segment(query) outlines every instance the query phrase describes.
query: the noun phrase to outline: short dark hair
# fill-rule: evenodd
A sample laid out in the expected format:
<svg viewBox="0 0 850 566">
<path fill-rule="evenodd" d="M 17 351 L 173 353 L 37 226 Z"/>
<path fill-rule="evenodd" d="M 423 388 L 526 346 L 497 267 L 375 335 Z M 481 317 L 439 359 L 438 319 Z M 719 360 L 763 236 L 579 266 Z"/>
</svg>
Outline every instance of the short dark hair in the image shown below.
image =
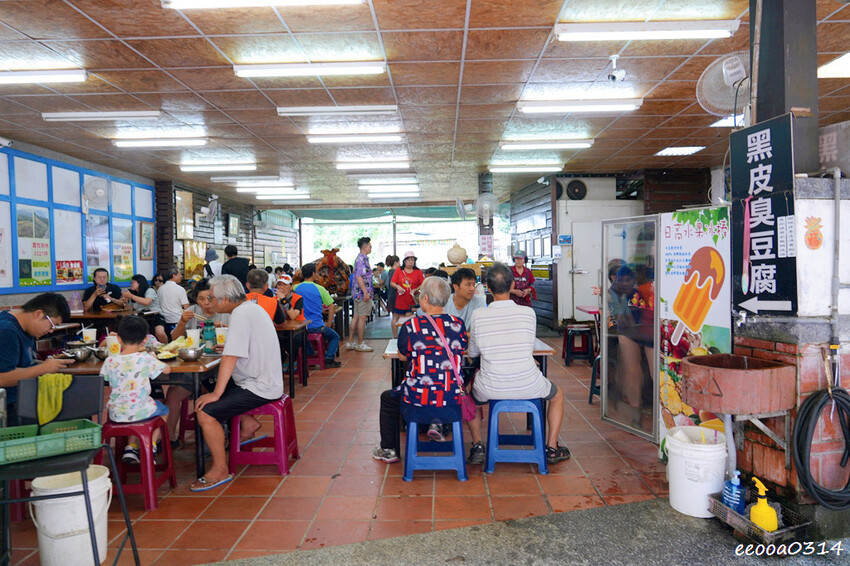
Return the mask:
<svg viewBox="0 0 850 566">
<path fill-rule="evenodd" d="M 470 279 L 476 282 L 476 276 L 475 272 L 471 269 L 467 268 L 458 268 L 451 276 L 451 282 L 452 286 L 460 286 L 464 280 Z"/>
<path fill-rule="evenodd" d="M 366 244 L 370 243 L 371 241 L 370 237 L 365 237 L 365 236 L 358 239 L 357 242 L 358 249 L 362 249 L 362 247 Z"/>
<path fill-rule="evenodd" d="M 429 276 L 433 275 L 437 268 L 431 267 L 424 269 L 424 275 Z"/>
<path fill-rule="evenodd" d="M 197 298 L 200 292 L 210 290 L 209 282 L 209 278 L 202 278 L 195 283 L 190 289 L 187 293 L 187 297 L 192 304 L 197 304 Z"/>
<path fill-rule="evenodd" d="M 314 274 L 316 270 L 314 263 L 307 263 L 302 266 L 301 270 L 302 276 L 305 280 L 311 278 Z"/>
<path fill-rule="evenodd" d="M 513 276 L 511 271 L 505 264 L 497 262 L 490 267 L 487 272 L 486 279 L 487 285 L 492 294 L 503 294 L 508 293 L 513 282 Z"/>
<path fill-rule="evenodd" d="M 385 266 L 386 265 L 382 262 L 378 262 L 376 265 L 376 267 L 380 267 L 384 268 Z"/>
<path fill-rule="evenodd" d="M 271 273 L 273 272 L 273 268 L 270 266 L 265 266 L 264 271 L 267 273 Z"/>
<path fill-rule="evenodd" d="M 163 284 L 167 279 L 166 275 L 165 273 L 160 271 L 160 272 L 156 273 L 153 279 L 152 283 L 155 283 L 157 279 L 160 279 Z"/>
<path fill-rule="evenodd" d="M 448 279 L 448 274 L 445 270 L 439 269 L 435 269 L 432 274 L 432 276 L 437 277 L 443 278 L 444 279 Z"/>
<path fill-rule="evenodd" d="M 261 289 L 269 282 L 268 274 L 265 270 L 259 269 L 251 269 L 247 275 L 247 287 L 250 289 Z"/>
<path fill-rule="evenodd" d="M 71 315 L 67 301 L 64 296 L 57 293 L 47 292 L 36 296 L 24 304 L 22 308 L 23 312 L 31 313 L 41 309 L 48 317 L 60 319 L 63 322 L 69 322 Z"/>
<path fill-rule="evenodd" d="M 284 272 L 284 268 L 282 266 L 278 266 L 274 269 L 274 273 L 280 273 Z"/>
<path fill-rule="evenodd" d="M 144 297 L 149 287 L 149 284 L 147 279 L 144 275 L 140 274 L 136 274 L 131 277 L 132 281 L 136 281 L 138 284 L 138 291 L 133 291 L 131 290 L 129 291 L 137 296 Z"/>
<path fill-rule="evenodd" d="M 236 246 L 231 244 L 232 245 L 227 245 L 224 250 L 225 255 L 228 257 L 234 257 L 238 255 L 238 249 Z"/>
<path fill-rule="evenodd" d="M 92 280 L 98 272 L 104 272 L 108 274 L 106 275 L 109 275 L 109 271 L 106 269 L 102 267 L 97 267 L 92 273 Z"/>
<path fill-rule="evenodd" d="M 126 344 L 132 345 L 141 344 L 145 339 L 149 331 L 148 323 L 141 317 L 137 315 L 124 316 L 118 323 L 117 328 L 118 337 Z"/>
</svg>

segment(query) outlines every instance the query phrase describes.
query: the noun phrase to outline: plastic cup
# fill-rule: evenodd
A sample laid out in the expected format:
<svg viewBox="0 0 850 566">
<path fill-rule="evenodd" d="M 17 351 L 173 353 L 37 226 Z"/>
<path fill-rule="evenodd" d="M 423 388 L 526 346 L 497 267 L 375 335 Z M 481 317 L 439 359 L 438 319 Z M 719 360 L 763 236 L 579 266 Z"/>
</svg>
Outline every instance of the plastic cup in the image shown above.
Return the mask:
<svg viewBox="0 0 850 566">
<path fill-rule="evenodd" d="M 225 344 L 227 336 L 228 328 L 226 327 L 216 327 L 215 330 L 216 340 L 216 344 L 221 345 Z"/>
<path fill-rule="evenodd" d="M 92 328 L 90 329 L 84 329 L 82 333 L 83 341 L 88 342 L 96 342 L 97 328 Z"/>
<path fill-rule="evenodd" d="M 193 348 L 197 347 L 201 344 L 200 337 L 201 329 L 192 329 L 186 331 L 187 339 L 186 348 Z"/>
<path fill-rule="evenodd" d="M 120 354 L 121 348 L 119 341 L 117 336 L 108 336 L 106 339 L 106 347 L 109 355 L 116 355 Z"/>
</svg>

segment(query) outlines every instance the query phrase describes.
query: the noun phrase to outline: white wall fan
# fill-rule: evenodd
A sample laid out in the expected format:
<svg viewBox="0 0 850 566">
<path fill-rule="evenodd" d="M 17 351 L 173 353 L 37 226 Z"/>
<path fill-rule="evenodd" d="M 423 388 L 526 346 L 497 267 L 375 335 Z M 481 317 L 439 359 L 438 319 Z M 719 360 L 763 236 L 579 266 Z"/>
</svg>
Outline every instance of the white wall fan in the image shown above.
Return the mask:
<svg viewBox="0 0 850 566">
<path fill-rule="evenodd" d="M 748 110 L 750 99 L 750 80 L 749 76 L 750 60 L 749 51 L 738 51 L 718 58 L 708 66 L 699 78 L 696 89 L 696 97 L 700 105 L 705 111 L 715 115 L 725 117 L 745 114 L 744 123 L 736 124 L 736 127 L 744 126 L 748 121 Z"/>
<path fill-rule="evenodd" d="M 204 215 L 204 220 L 208 222 L 212 222 L 215 220 L 218 210 L 219 205 L 218 200 L 218 195 L 214 194 L 209 196 L 209 201 L 207 206 L 200 207 L 200 213 Z"/>
<path fill-rule="evenodd" d="M 90 177 L 86 182 L 83 189 L 83 201 L 82 205 L 83 213 L 87 215 L 89 208 L 93 208 L 97 210 L 108 211 L 110 202 L 112 201 L 112 184 L 110 180 L 98 177 Z"/>
</svg>

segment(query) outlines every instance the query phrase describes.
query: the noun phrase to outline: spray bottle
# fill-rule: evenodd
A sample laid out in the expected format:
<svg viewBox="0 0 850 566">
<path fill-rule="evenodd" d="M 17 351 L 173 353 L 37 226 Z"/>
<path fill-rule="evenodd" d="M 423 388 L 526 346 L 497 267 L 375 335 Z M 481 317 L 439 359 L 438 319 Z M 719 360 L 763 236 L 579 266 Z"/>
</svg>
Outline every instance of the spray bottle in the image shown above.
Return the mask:
<svg viewBox="0 0 850 566">
<path fill-rule="evenodd" d="M 757 526 L 768 532 L 776 531 L 778 527 L 777 511 L 768 504 L 766 495 L 767 490 L 763 483 L 757 478 L 753 476 L 752 481 L 755 485 L 758 492 L 758 499 L 756 504 L 751 508 L 750 515 L 750 520 Z"/>
</svg>

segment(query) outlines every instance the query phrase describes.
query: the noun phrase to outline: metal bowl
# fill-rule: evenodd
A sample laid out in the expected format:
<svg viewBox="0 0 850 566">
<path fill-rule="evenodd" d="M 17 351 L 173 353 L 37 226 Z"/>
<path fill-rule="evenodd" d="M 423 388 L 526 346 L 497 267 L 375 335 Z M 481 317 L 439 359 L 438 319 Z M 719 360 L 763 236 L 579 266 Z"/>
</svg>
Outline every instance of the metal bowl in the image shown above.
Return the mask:
<svg viewBox="0 0 850 566">
<path fill-rule="evenodd" d="M 91 355 L 92 351 L 87 348 L 78 348 L 76 349 L 70 350 L 70 353 L 77 362 L 82 362 L 88 359 Z"/>
<path fill-rule="evenodd" d="M 178 350 L 178 357 L 185 361 L 196 361 L 202 356 L 204 352 L 204 348 L 200 347 L 195 348 L 184 348 Z"/>
<path fill-rule="evenodd" d="M 109 352 L 107 348 L 104 346 L 105 347 L 100 347 L 95 350 L 94 353 L 95 357 L 96 357 L 100 360 L 104 360 L 109 356 Z"/>
</svg>

